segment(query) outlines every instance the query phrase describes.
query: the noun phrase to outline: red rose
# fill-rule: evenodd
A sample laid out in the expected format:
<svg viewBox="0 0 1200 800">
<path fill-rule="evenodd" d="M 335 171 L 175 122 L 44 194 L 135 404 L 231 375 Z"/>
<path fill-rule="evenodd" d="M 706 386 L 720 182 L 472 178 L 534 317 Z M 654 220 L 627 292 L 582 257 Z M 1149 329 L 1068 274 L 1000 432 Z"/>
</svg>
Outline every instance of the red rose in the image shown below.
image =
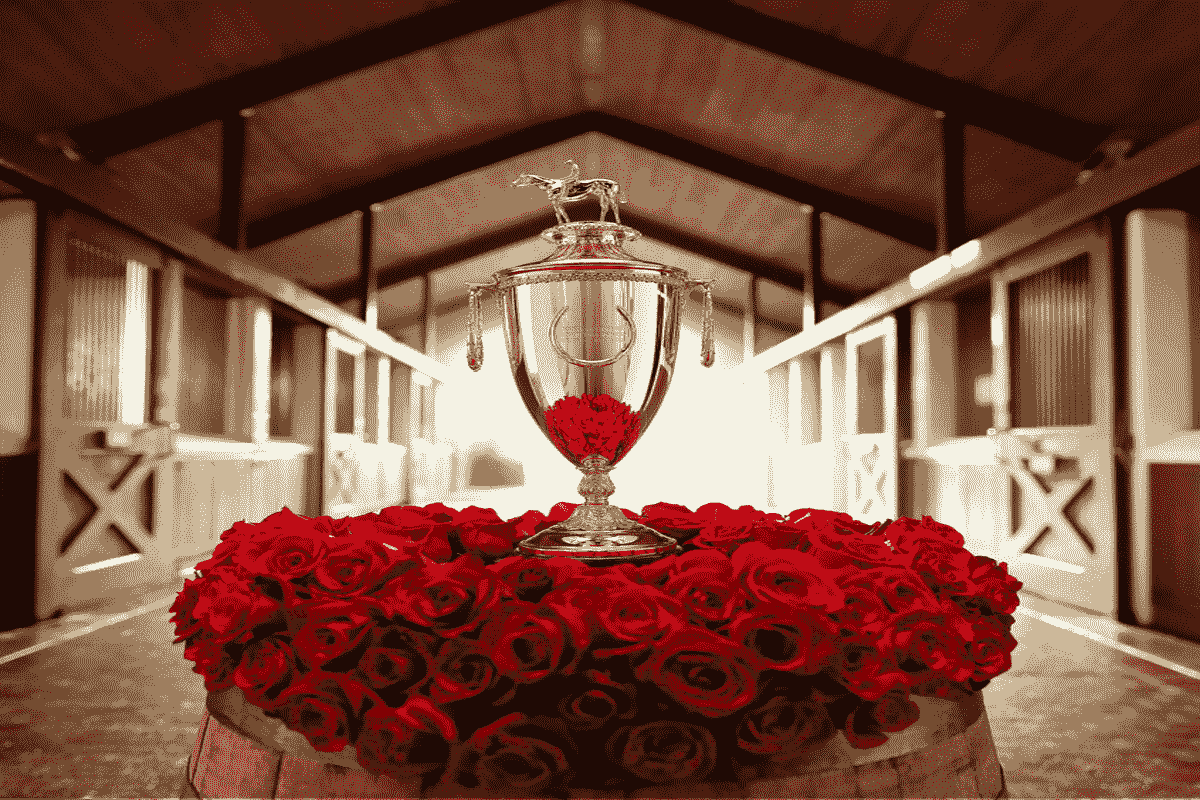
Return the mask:
<svg viewBox="0 0 1200 800">
<path fill-rule="evenodd" d="M 735 510 L 719 503 L 712 503 L 701 506 L 696 513 L 706 521 L 691 543 L 697 547 L 718 550 L 728 555 L 741 545 L 758 540 L 761 529 L 771 529 L 780 519 L 777 515 L 769 515 L 748 505 L 742 506 Z"/>
<path fill-rule="evenodd" d="M 379 541 L 361 538 L 352 534 L 333 543 L 328 553 L 316 566 L 313 572 L 314 590 L 328 595 L 344 597 L 366 593 L 376 588 L 385 576 L 392 564 L 408 558 L 408 553 L 401 555 L 399 551 L 389 550 Z"/>
<path fill-rule="evenodd" d="M 704 520 L 698 513 L 692 512 L 685 506 L 667 503 L 656 503 L 644 507 L 637 521 L 674 538 L 681 544 L 687 541 L 697 534 L 703 526 Z"/>
<path fill-rule="evenodd" d="M 203 634 L 194 638 L 184 651 L 185 658 L 194 662 L 193 671 L 204 677 L 206 690 L 210 692 L 220 691 L 233 685 L 233 677 L 236 663 L 229 655 L 222 644 L 211 637 Z"/>
<path fill-rule="evenodd" d="M 552 523 L 546 523 L 546 516 L 539 511 L 535 510 L 530 510 L 521 515 L 510 520 L 517 534 L 522 537 L 528 537 L 532 535 Z"/>
<path fill-rule="evenodd" d="M 386 689 L 401 690 L 409 688 L 423 679 L 428 671 L 428 665 L 432 658 L 428 637 L 406 628 L 391 626 L 387 627 L 377 626 L 371 630 L 371 641 L 358 660 L 357 672 L 369 687 L 377 691 Z"/>
<path fill-rule="evenodd" d="M 574 745 L 569 733 L 560 722 L 541 719 L 531 720 L 524 714 L 512 713 L 478 730 L 462 745 L 455 748 L 440 788 L 458 798 L 462 789 L 502 793 L 509 797 L 529 797 L 561 794 L 572 775 L 568 756 L 574 754 Z"/>
<path fill-rule="evenodd" d="M 356 680 L 346 675 L 315 670 L 304 675 L 281 693 L 273 710 L 289 728 L 303 734 L 315 749 L 322 752 L 339 752 L 352 741 L 358 730 L 361 713 L 369 703 L 384 705 Z"/>
<path fill-rule="evenodd" d="M 477 642 L 457 638 L 445 640 L 430 669 L 430 679 L 427 692 L 433 701 L 442 704 L 465 699 L 481 694 L 496 685 L 499 675 L 494 664 L 480 648 Z"/>
<path fill-rule="evenodd" d="M 234 560 L 237 565 L 251 574 L 273 577 L 283 580 L 295 580 L 309 574 L 323 557 L 329 537 L 310 520 L 296 515 L 286 509 L 269 517 L 257 526 L 253 535 L 248 538 L 240 537 Z"/>
<path fill-rule="evenodd" d="M 829 618 L 794 606 L 777 603 L 760 605 L 751 610 L 741 612 L 734 616 L 729 629 L 729 639 L 743 644 L 758 656 L 760 668 L 814 674 L 829 664 L 836 652 L 837 632 Z"/>
<path fill-rule="evenodd" d="M 632 719 L 638 711 L 635 701 L 636 691 L 635 685 L 615 682 L 605 673 L 589 669 L 584 675 L 588 682 L 582 687 L 565 694 L 558 702 L 558 709 L 563 719 L 570 728 L 578 730 L 596 730 L 614 719 Z"/>
<path fill-rule="evenodd" d="M 860 705 L 853 710 L 847 717 L 844 730 L 848 741 L 855 748 L 865 749 L 881 745 L 888 740 L 887 733 L 900 731 L 912 725 L 919 717 L 920 711 L 918 706 L 908 698 L 906 691 L 894 691 L 886 694 L 878 700 Z"/>
<path fill-rule="evenodd" d="M 972 554 L 965 550 L 952 550 L 919 546 L 913 555 L 912 569 L 933 589 L 941 595 L 949 593 L 957 594 L 974 593 L 975 588 L 970 579 Z"/>
<path fill-rule="evenodd" d="M 905 666 L 906 660 L 910 659 L 925 667 L 954 681 L 962 681 L 970 677 L 974 667 L 967 658 L 967 645 L 974 636 L 971 626 L 958 612 L 956 607 L 947 602 L 932 611 L 917 610 L 895 618 L 891 627 L 884 632 L 879 644 L 893 655 L 898 664 Z M 915 680 L 925 680 L 928 676 L 923 669 L 912 673 Z"/>
<path fill-rule="evenodd" d="M 471 506 L 459 513 L 455 521 L 456 526 L 455 533 L 466 552 L 482 556 L 497 557 L 511 554 L 515 543 L 525 537 L 517 531 L 515 523 L 503 521 L 492 509 L 483 509 Z"/>
<path fill-rule="evenodd" d="M 708 775 L 716 764 L 717 750 L 715 739 L 706 727 L 679 721 L 659 721 L 634 727 L 625 727 L 616 732 L 605 745 L 610 761 L 619 764 L 636 777 L 656 783 L 679 781 L 699 781 Z"/>
<path fill-rule="evenodd" d="M 546 429 L 553 444 L 572 462 L 578 464 L 591 454 L 603 455 L 611 465 L 617 463 L 640 436 L 640 416 L 626 404 L 606 394 L 593 396 L 585 394 L 580 397 L 565 397 L 555 402 L 545 413 Z"/>
<path fill-rule="evenodd" d="M 977 681 L 990 679 L 1008 670 L 1011 666 L 1011 653 L 1017 643 L 1007 626 L 994 616 L 976 621 L 973 627 L 974 636 L 967 648 L 966 654 L 969 665 L 974 667 L 971 677 Z"/>
<path fill-rule="evenodd" d="M 576 578 L 556 587 L 543 597 L 540 604 L 554 610 L 567 624 L 574 646 L 580 650 L 586 650 L 594 638 L 599 635 L 603 626 L 600 620 L 601 612 L 607 604 L 610 596 L 631 586 L 640 586 L 631 582 L 625 574 L 612 569 L 592 570 L 585 568 Z"/>
<path fill-rule="evenodd" d="M 846 588 L 856 587 L 869 593 L 876 593 L 890 610 L 897 613 L 906 613 L 914 611 L 937 611 L 940 607 L 940 601 L 920 578 L 908 570 L 890 567 L 879 567 L 847 575 L 842 580 L 841 585 Z"/>
<path fill-rule="evenodd" d="M 678 630 L 653 648 L 649 657 L 636 668 L 637 679 L 656 684 L 688 709 L 709 717 L 725 717 L 752 702 L 756 691 L 756 672 L 751 664 L 756 658 L 754 653 L 724 637 L 699 628 Z"/>
<path fill-rule="evenodd" d="M 848 562 L 855 562 L 872 566 L 908 567 L 912 557 L 894 551 L 883 535 L 870 535 L 837 523 L 826 526 L 815 525 L 805 534 L 812 547 L 812 554 L 828 567 L 837 568 Z"/>
<path fill-rule="evenodd" d="M 518 683 L 533 683 L 557 672 L 571 674 L 573 665 L 564 665 L 568 635 L 567 625 L 552 609 L 524 604 L 529 607 L 521 608 L 514 604 L 501 606 L 498 612 L 482 629 L 479 640 L 480 646 L 490 655 L 500 674 Z"/>
<path fill-rule="evenodd" d="M 952 547 L 957 548 L 963 547 L 965 541 L 961 533 L 952 527 L 936 520 L 929 516 L 923 516 L 921 523 L 921 527 L 927 532 L 937 536 Z"/>
<path fill-rule="evenodd" d="M 204 577 L 198 581 L 196 602 L 192 612 L 194 616 L 202 625 L 205 632 L 222 644 L 234 640 L 245 641 L 249 639 L 255 627 L 276 620 L 281 612 L 279 603 L 261 593 L 251 582 L 231 577 L 228 573 L 222 572 Z"/>
<path fill-rule="evenodd" d="M 202 623 L 194 616 L 194 610 L 200 599 L 200 587 L 203 580 L 185 580 L 183 587 L 177 595 L 169 610 L 173 614 L 170 621 L 174 624 L 176 635 L 173 643 L 178 643 L 202 631 Z"/>
<path fill-rule="evenodd" d="M 971 560 L 971 580 L 975 588 L 974 594 L 985 599 L 996 613 L 1012 614 L 1019 604 L 1018 592 L 1023 584 L 1018 580 L 1008 575 L 1006 563 L 997 564 L 993 559 L 982 556 L 973 556 Z"/>
<path fill-rule="evenodd" d="M 885 652 L 878 640 L 861 637 L 842 642 L 840 657 L 834 669 L 835 677 L 855 694 L 868 701 L 877 700 L 889 691 L 906 686 L 910 680 L 907 674 L 899 668 L 890 652 Z"/>
<path fill-rule="evenodd" d="M 732 556 L 732 566 L 748 596 L 759 602 L 775 602 L 819 608 L 830 612 L 838 610 L 844 603 L 843 591 L 835 584 L 837 573 L 826 570 L 811 556 L 796 551 L 771 549 L 760 543 L 754 542 L 740 546 Z"/>
<path fill-rule="evenodd" d="M 832 731 L 832 723 L 824 704 L 811 699 L 800 701 L 781 695 L 775 695 L 756 707 L 749 710 L 739 723 L 735 734 L 739 748 L 755 754 L 769 756 L 771 761 L 786 761 L 801 755 L 811 743 L 827 737 Z"/>
<path fill-rule="evenodd" d="M 243 652 L 241 660 L 233 674 L 233 681 L 241 689 L 248 700 L 255 705 L 265 708 L 270 706 L 280 691 L 290 683 L 295 673 L 295 654 L 288 640 L 279 636 L 270 636 L 264 639 L 250 643 Z"/>
<path fill-rule="evenodd" d="M 787 515 L 786 520 L 800 530 L 806 533 L 810 533 L 820 530 L 831 530 L 835 528 L 839 528 L 858 533 L 866 533 L 871 529 L 871 525 L 856 520 L 847 513 L 826 510 L 806 508 L 794 510 Z"/>
<path fill-rule="evenodd" d="M 486 569 L 479 557 L 467 555 L 443 564 L 428 561 L 387 584 L 378 595 L 387 613 L 435 630 L 445 637 L 456 636 L 476 628 L 487 614 L 504 598 L 514 596 L 510 587 Z"/>
<path fill-rule="evenodd" d="M 712 550 L 695 550 L 675 557 L 671 574 L 662 590 L 679 600 L 695 622 L 704 623 L 723 623 L 729 620 L 744 600 L 740 586 L 733 580 L 733 568 L 730 559 L 722 553 Z"/>
<path fill-rule="evenodd" d="M 394 537 L 417 545 L 417 550 L 430 560 L 440 563 L 448 562 L 454 556 L 449 540 L 449 533 L 453 529 L 456 512 L 440 504 L 433 504 L 427 507 L 397 506 L 383 509 L 374 524 L 378 533 Z"/>
<path fill-rule="evenodd" d="M 368 771 L 396 778 L 414 777 L 442 767 L 450 756 L 450 744 L 458 739 L 458 734 L 453 721 L 440 709 L 426 698 L 414 696 L 408 698 L 401 708 L 391 708 L 385 705 L 374 706 L 363 715 L 361 732 L 356 741 L 358 763 Z"/>
<path fill-rule="evenodd" d="M 604 605 L 597 609 L 597 616 L 602 630 L 619 640 L 627 642 L 651 642 L 684 625 L 684 610 L 681 604 L 668 594 L 654 587 L 628 583 L 606 594 Z"/>
<path fill-rule="evenodd" d="M 891 623 L 896 614 L 886 606 L 878 594 L 862 587 L 850 586 L 844 589 L 844 606 L 829 616 L 839 627 L 858 635 L 878 635 Z"/>
<path fill-rule="evenodd" d="M 358 647 L 368 635 L 381 613 L 379 605 L 369 598 L 360 597 L 349 600 L 321 599 L 298 605 L 293 608 L 290 623 L 293 629 L 292 645 L 301 662 L 310 667 L 320 667 Z"/>
</svg>

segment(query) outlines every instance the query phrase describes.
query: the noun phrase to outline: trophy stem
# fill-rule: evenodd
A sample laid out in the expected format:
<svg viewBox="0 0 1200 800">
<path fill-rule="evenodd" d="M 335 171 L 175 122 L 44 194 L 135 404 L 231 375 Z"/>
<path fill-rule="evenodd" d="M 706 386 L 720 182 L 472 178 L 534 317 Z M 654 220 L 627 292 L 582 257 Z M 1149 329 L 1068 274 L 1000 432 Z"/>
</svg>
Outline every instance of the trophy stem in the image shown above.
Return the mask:
<svg viewBox="0 0 1200 800">
<path fill-rule="evenodd" d="M 517 549 L 522 555 L 545 558 L 562 556 L 573 557 L 589 563 L 609 564 L 619 562 L 646 562 L 681 551 L 674 539 L 628 518 L 620 509 L 608 503 L 608 497 L 614 493 L 615 486 L 607 473 L 613 468 L 605 456 L 591 455 L 584 459 L 580 469 L 585 473 L 577 489 L 586 501 L 577 507 L 570 517 L 520 542 Z"/>
</svg>

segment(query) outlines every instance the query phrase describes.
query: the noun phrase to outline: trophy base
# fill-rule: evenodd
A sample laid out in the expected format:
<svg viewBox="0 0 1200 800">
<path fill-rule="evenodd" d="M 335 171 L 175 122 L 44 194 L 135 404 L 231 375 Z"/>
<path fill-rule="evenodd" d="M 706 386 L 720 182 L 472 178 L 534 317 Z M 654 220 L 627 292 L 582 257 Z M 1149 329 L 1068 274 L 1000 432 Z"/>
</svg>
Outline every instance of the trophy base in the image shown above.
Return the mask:
<svg viewBox="0 0 1200 800">
<path fill-rule="evenodd" d="M 570 557 L 592 564 L 603 565 L 618 563 L 643 563 L 680 552 L 681 548 L 674 539 L 628 518 L 617 507 L 606 504 L 580 504 L 569 518 L 517 543 L 517 550 L 520 555 L 539 558 Z"/>
</svg>

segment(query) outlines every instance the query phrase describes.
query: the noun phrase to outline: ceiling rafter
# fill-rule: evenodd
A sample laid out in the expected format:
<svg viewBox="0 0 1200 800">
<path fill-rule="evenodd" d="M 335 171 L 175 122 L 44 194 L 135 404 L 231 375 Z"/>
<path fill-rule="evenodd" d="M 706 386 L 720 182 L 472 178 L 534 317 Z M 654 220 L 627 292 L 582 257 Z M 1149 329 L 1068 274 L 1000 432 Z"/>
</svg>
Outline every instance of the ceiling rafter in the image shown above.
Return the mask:
<svg viewBox="0 0 1200 800">
<path fill-rule="evenodd" d="M 306 88 L 366 68 L 428 48 L 556 5 L 560 0 L 461 0 L 407 17 L 283 59 L 167 97 L 159 101 L 70 129 L 68 133 L 78 152 L 94 163 L 102 163 L 105 159 Z"/>
<path fill-rule="evenodd" d="M 450 4 L 375 28 L 305 52 L 191 89 L 156 102 L 73 128 L 68 133 L 77 150 L 93 162 L 157 141 L 237 111 L 547 8 L 563 0 L 458 0 Z M 965 123 L 996 132 L 1013 140 L 1072 161 L 1083 161 L 1112 130 L 1106 126 L 1083 122 L 839 40 L 834 37 L 775 19 L 731 2 L 721 3 L 719 11 L 712 5 L 686 0 L 633 0 L 641 8 L 922 105 L 955 114 Z"/>
<path fill-rule="evenodd" d="M 651 215 L 628 208 L 623 211 L 623 221 L 649 238 L 733 268 L 739 269 L 799 291 L 805 290 L 803 274 L 775 262 L 739 251 L 678 227 L 663 223 Z M 378 292 L 434 270 L 451 266 L 496 250 L 511 246 L 536 236 L 552 225 L 552 219 L 547 215 L 540 215 L 498 228 L 487 233 L 411 259 L 403 259 L 378 270 Z M 357 297 L 359 282 L 355 279 L 338 285 L 314 290 L 333 302 L 340 303 Z M 825 299 L 848 306 L 865 296 L 839 287 L 825 285 Z"/>
<path fill-rule="evenodd" d="M 763 14 L 732 2 L 721 3 L 719 14 L 710 3 L 698 3 L 693 0 L 629 0 L 637 6 L 669 18 L 876 89 L 929 108 L 953 114 L 964 122 L 1073 162 L 1084 161 L 1112 131 L 1111 127 L 1081 121 L 923 68 Z"/>
<path fill-rule="evenodd" d="M 519 131 L 499 135 L 393 173 L 249 223 L 247 227 L 247 245 L 253 248 L 341 217 L 375 203 L 383 203 L 403 195 L 586 133 L 596 132 L 810 206 L 930 251 L 937 245 L 934 224 L 821 187 L 669 133 L 602 112 L 592 111 L 530 126 Z"/>
</svg>

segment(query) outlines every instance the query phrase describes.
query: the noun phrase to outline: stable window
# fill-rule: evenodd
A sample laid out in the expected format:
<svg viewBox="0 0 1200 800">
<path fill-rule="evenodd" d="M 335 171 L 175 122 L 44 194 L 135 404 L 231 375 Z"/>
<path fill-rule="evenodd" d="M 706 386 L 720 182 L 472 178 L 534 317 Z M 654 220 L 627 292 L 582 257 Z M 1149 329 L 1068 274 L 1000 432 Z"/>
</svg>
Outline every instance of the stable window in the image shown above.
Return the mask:
<svg viewBox="0 0 1200 800">
<path fill-rule="evenodd" d="M 984 436 L 993 425 L 992 390 L 993 355 L 990 330 L 991 308 L 991 291 L 989 285 L 984 285 L 955 296 L 956 324 L 956 435 L 962 437 Z"/>
<path fill-rule="evenodd" d="M 1021 428 L 1084 425 L 1091 424 L 1091 344 L 1094 321 L 1090 292 L 1088 255 L 1084 254 L 1017 281 L 1009 286 L 1012 425 Z"/>
</svg>

